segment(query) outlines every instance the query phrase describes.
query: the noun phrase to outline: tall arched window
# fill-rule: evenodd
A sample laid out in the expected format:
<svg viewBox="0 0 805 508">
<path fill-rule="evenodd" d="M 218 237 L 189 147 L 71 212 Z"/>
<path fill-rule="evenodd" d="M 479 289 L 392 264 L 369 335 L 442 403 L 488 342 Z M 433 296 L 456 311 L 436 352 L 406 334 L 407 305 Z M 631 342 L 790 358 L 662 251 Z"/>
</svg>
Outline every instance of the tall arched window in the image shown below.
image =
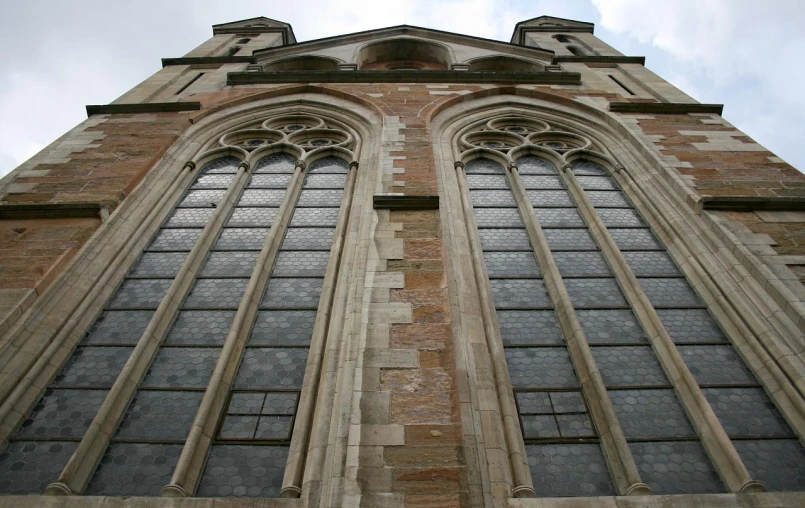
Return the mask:
<svg viewBox="0 0 805 508">
<path fill-rule="evenodd" d="M 463 129 L 457 139 L 457 180 L 461 195 L 487 333 L 503 346 L 496 358 L 496 346 L 489 347 L 496 365 L 508 371 L 509 384 L 498 382 L 504 421 L 523 438 L 507 442 L 513 457 L 525 452 L 531 478 L 518 477 L 517 463 L 513 463 L 515 492 L 532 486 L 538 496 L 589 496 L 644 493 L 664 494 L 749 491 L 805 489 L 805 476 L 790 471 L 805 472 L 805 451 L 790 426 L 737 352 L 700 297 L 621 187 L 621 167 L 594 141 L 554 123 L 531 118 L 498 116 Z M 516 420 L 506 420 L 506 390 L 512 390 Z"/>
<path fill-rule="evenodd" d="M 315 376 L 324 343 L 356 171 L 354 134 L 341 122 L 313 115 L 275 116 L 225 133 L 185 167 L 199 173 L 116 290 L 97 319 L 0 455 L 0 492 L 30 494 L 52 492 L 120 496 L 191 495 L 239 497 L 277 497 L 284 486 L 296 491 L 294 482 L 283 485 L 283 473 L 296 435 L 303 450 L 311 422 L 295 417 L 303 407 L 308 415 L 316 394 L 302 391 L 305 376 Z"/>
</svg>

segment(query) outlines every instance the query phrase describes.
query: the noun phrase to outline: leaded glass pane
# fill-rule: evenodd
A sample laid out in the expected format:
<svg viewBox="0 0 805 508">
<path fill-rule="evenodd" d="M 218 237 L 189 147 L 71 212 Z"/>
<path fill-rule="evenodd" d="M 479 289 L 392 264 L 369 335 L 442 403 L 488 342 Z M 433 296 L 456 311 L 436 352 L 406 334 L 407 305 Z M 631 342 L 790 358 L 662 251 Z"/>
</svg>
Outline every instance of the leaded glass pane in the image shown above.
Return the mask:
<svg viewBox="0 0 805 508">
<path fill-rule="evenodd" d="M 173 278 L 178 274 L 187 256 L 187 252 L 145 252 L 128 275 L 132 278 Z"/>
<path fill-rule="evenodd" d="M 470 195 L 471 201 L 474 207 L 516 207 L 516 202 L 510 190 L 471 190 Z"/>
<path fill-rule="evenodd" d="M 540 345 L 549 344 L 562 345 L 564 341 L 555 313 L 551 310 L 540 311 L 536 310 L 523 311 L 519 310 L 508 311 L 504 310 L 498 310 L 497 315 L 500 326 L 501 335 L 504 346 L 523 345 Z"/>
<path fill-rule="evenodd" d="M 513 308 L 550 308 L 552 305 L 544 284 L 542 280 L 534 279 L 494 279 L 490 281 L 493 296 L 496 307 L 500 309 Z"/>
<path fill-rule="evenodd" d="M 517 348 L 506 348 L 505 352 L 513 387 L 517 389 L 530 388 L 578 388 L 578 383 L 566 348 L 560 347 L 545 347 L 533 348 L 519 347 Z"/>
<path fill-rule="evenodd" d="M 87 495 L 134 496 L 158 496 L 162 487 L 168 484 L 183 446 L 176 444 L 112 443 L 108 448 L 86 490 Z"/>
<path fill-rule="evenodd" d="M 31 414 L 25 421 L 19 430 L 17 436 L 28 438 L 52 439 L 61 438 L 81 438 L 89 427 L 91 422 L 107 395 L 109 390 L 77 390 L 49 389 L 35 406 Z"/>
<path fill-rule="evenodd" d="M 218 251 L 246 251 L 250 250 L 257 251 L 261 250 L 270 231 L 270 228 L 225 228 L 216 243 L 214 249 Z"/>
<path fill-rule="evenodd" d="M 536 492 L 542 497 L 612 496 L 616 494 L 602 451 L 598 444 L 535 444 L 526 446 L 527 458 Z"/>
<path fill-rule="evenodd" d="M 339 207 L 343 199 L 344 190 L 312 189 L 305 188 L 300 194 L 297 206 L 302 207 Z"/>
<path fill-rule="evenodd" d="M 534 156 L 529 155 L 517 159 L 518 172 L 522 175 L 539 174 L 546 175 L 557 174 L 557 169 L 552 163 L 544 159 Z"/>
<path fill-rule="evenodd" d="M 259 252 L 252 251 L 248 252 L 214 252 L 210 254 L 199 273 L 199 277 L 240 277 L 247 278 L 251 276 L 256 264 Z"/>
<path fill-rule="evenodd" d="M 83 339 L 82 344 L 89 345 L 136 345 L 152 318 L 154 311 L 150 310 L 142 311 L 136 310 L 134 311 L 105 311 L 94 323 Z"/>
<path fill-rule="evenodd" d="M 671 279 L 667 278 L 641 278 L 639 280 L 642 288 L 652 305 L 659 308 L 701 307 L 703 303 L 688 282 L 684 279 L 675 278 Z"/>
<path fill-rule="evenodd" d="M 540 276 L 540 271 L 538 267 L 533 253 L 529 252 L 488 252 L 484 254 L 487 271 L 490 277 L 518 277 L 531 278 Z"/>
<path fill-rule="evenodd" d="M 315 320 L 316 312 L 311 310 L 262 310 L 258 313 L 249 341 L 248 346 L 267 345 L 276 345 L 299 346 L 309 345 L 312 336 Z"/>
<path fill-rule="evenodd" d="M 592 352 L 604 382 L 607 387 L 622 386 L 669 386 L 669 383 L 650 346 L 624 346 L 622 347 L 593 347 Z"/>
<path fill-rule="evenodd" d="M 206 388 L 210 377 L 220 354 L 220 348 L 162 347 L 158 352 L 141 385 L 145 388 Z"/>
<path fill-rule="evenodd" d="M 261 308 L 288 308 L 317 309 L 322 287 L 323 279 L 319 278 L 272 278 L 269 283 L 261 303 Z"/>
<path fill-rule="evenodd" d="M 285 190 L 271 189 L 246 189 L 238 202 L 238 207 L 278 207 L 281 203 L 285 193 Z"/>
<path fill-rule="evenodd" d="M 122 284 L 110 302 L 107 308 L 114 309 L 156 309 L 173 281 L 169 279 L 127 279 Z"/>
<path fill-rule="evenodd" d="M 287 232 L 282 244 L 281 250 L 313 250 L 330 251 L 334 236 L 335 228 L 289 228 Z"/>
<path fill-rule="evenodd" d="M 796 437 L 772 402 L 766 395 L 762 388 L 704 388 L 703 392 L 727 433 L 732 437 Z"/>
<path fill-rule="evenodd" d="M 119 427 L 115 440 L 136 439 L 161 440 L 174 440 L 183 441 L 189 432 L 204 393 L 200 391 L 160 391 L 138 390 Z"/>
<path fill-rule="evenodd" d="M 190 251 L 197 241 L 202 231 L 200 227 L 190 229 L 160 229 L 158 233 L 150 245 L 147 250 L 151 252 L 170 251 Z M 180 210 L 185 212 L 188 210 Z"/>
<path fill-rule="evenodd" d="M 697 436 L 687 417 L 683 408 L 672 389 L 627 389 L 625 390 L 609 390 L 608 393 L 627 439 L 653 439 L 689 437 L 695 439 Z"/>
<path fill-rule="evenodd" d="M 288 446 L 220 445 L 213 445 L 196 494 L 200 497 L 242 497 L 277 498 L 279 494 L 288 453 Z"/>
<path fill-rule="evenodd" d="M 612 275 L 608 265 L 601 254 L 598 252 L 557 252 L 553 254 L 554 260 L 562 277 L 608 277 Z"/>
<path fill-rule="evenodd" d="M 527 196 L 531 204 L 535 207 L 574 207 L 574 204 L 567 190 L 527 190 Z"/>
<path fill-rule="evenodd" d="M 64 467 L 78 446 L 79 442 L 29 441 L 10 442 L 0 453 L 0 494 L 43 494 L 48 485 L 57 480 Z"/>
<path fill-rule="evenodd" d="M 524 229 L 480 229 L 478 232 L 483 250 L 486 251 L 530 251 L 531 247 L 527 233 Z"/>
<path fill-rule="evenodd" d="M 569 295 L 573 304 L 577 309 L 590 308 L 599 308 L 622 307 L 627 306 L 628 304 L 615 279 L 607 278 L 587 278 L 583 279 L 568 279 L 564 281 Z"/>
<path fill-rule="evenodd" d="M 256 173 L 292 173 L 294 170 L 296 162 L 296 158 L 288 154 L 282 153 L 276 153 L 260 159 L 254 167 L 253 171 Z"/>
<path fill-rule="evenodd" d="M 776 440 L 737 440 L 733 442 L 742 460 L 753 478 L 761 481 L 769 491 L 796 491 L 805 490 L 805 450 L 798 440 L 792 439 Z"/>
<path fill-rule="evenodd" d="M 630 443 L 629 445 L 642 479 L 646 482 L 655 494 L 712 493 L 723 492 L 724 488 L 716 472 L 711 464 L 703 447 L 699 442 L 685 441 L 653 442 Z"/>
<path fill-rule="evenodd" d="M 249 279 L 198 279 L 192 287 L 183 307 L 187 309 L 236 309 L 242 298 Z"/>
<path fill-rule="evenodd" d="M 241 227 L 271 227 L 276 217 L 277 208 L 236 208 L 233 212 L 226 224 L 226 228 Z"/>
<path fill-rule="evenodd" d="M 169 345 L 222 345 L 228 333 L 235 315 L 235 311 L 223 310 L 207 310 L 203 311 L 180 311 L 167 336 L 165 343 Z"/>
<path fill-rule="evenodd" d="M 595 242 L 586 229 L 543 229 L 544 233 L 548 242 L 549 246 L 553 251 L 568 250 L 598 250 Z"/>
<path fill-rule="evenodd" d="M 576 209 L 568 208 L 541 208 L 535 207 L 533 209 L 538 220 L 542 228 L 582 228 L 586 226 L 583 220 Z"/>
<path fill-rule="evenodd" d="M 297 390 L 301 389 L 308 352 L 306 348 L 253 348 L 246 348 L 234 386 L 238 389 L 259 389 L 274 390 L 293 389 Z"/>
<path fill-rule="evenodd" d="M 754 377 L 732 346 L 728 345 L 704 345 L 700 346 L 692 345 L 684 345 L 677 348 L 689 369 L 700 385 L 726 385 L 757 384 Z"/>
</svg>

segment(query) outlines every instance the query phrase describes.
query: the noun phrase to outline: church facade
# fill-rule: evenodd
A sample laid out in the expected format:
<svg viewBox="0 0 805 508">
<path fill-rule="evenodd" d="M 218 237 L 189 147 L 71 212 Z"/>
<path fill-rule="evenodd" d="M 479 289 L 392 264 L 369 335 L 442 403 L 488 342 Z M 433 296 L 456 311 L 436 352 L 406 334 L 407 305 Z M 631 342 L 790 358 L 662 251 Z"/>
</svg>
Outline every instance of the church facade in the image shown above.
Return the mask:
<svg viewBox="0 0 805 508">
<path fill-rule="evenodd" d="M 360 507 L 805 506 L 805 245 L 805 176 L 721 118 L 722 105 L 699 103 L 647 69 L 643 57 L 622 55 L 595 36 L 593 24 L 545 16 L 517 23 L 510 43 L 404 25 L 298 43 L 289 24 L 258 18 L 213 26 L 213 37 L 182 57 L 163 59 L 163 68 L 109 105 L 87 105 L 88 118 L 0 181 L 0 507 L 169 506 Z"/>
</svg>

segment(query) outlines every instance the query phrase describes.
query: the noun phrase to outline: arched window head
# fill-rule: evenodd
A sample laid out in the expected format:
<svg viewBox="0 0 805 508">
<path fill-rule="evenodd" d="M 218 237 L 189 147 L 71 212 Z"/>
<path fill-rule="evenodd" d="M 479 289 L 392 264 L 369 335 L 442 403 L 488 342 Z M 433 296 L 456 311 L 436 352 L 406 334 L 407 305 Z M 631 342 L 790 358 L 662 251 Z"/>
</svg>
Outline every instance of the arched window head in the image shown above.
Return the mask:
<svg viewBox="0 0 805 508">
<path fill-rule="evenodd" d="M 469 71 L 498 71 L 521 72 L 542 72 L 543 66 L 534 62 L 503 56 L 494 56 L 490 57 L 477 59 L 470 62 L 469 67 Z"/>
<path fill-rule="evenodd" d="M 371 44 L 362 48 L 359 53 L 358 59 L 359 67 L 363 70 L 397 70 L 401 68 L 439 70 L 448 69 L 451 59 L 448 50 L 440 45 L 417 39 L 400 38 Z"/>
<path fill-rule="evenodd" d="M 570 51 L 573 55 L 578 56 L 586 56 L 585 52 L 579 48 L 575 46 L 567 46 L 568 51 Z"/>
<path fill-rule="evenodd" d="M 338 70 L 338 62 L 333 59 L 316 56 L 304 56 L 300 57 L 287 59 L 267 63 L 263 66 L 263 70 L 268 72 L 279 71 L 331 71 Z"/>
</svg>

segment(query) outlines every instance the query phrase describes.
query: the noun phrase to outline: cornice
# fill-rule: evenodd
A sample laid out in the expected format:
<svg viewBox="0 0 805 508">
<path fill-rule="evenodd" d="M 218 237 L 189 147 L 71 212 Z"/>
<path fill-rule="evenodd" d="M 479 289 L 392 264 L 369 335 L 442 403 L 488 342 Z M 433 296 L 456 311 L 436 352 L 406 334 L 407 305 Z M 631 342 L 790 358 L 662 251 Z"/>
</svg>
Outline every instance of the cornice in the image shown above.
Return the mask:
<svg viewBox="0 0 805 508">
<path fill-rule="evenodd" d="M 259 62 L 272 58 L 296 53 L 328 48 L 338 44 L 345 44 L 375 41 L 379 42 L 383 37 L 410 36 L 439 41 L 476 46 L 549 62 L 555 56 L 553 51 L 540 48 L 527 47 L 495 40 L 407 25 L 396 26 L 342 35 L 307 41 L 287 46 L 266 48 L 257 50 L 253 53 L 255 60 Z"/>
<path fill-rule="evenodd" d="M 167 58 L 162 58 L 162 67 L 177 65 L 198 65 L 221 64 L 244 63 L 254 63 L 254 60 L 252 56 L 236 56 L 221 56 L 199 57 L 189 57 Z"/>
<path fill-rule="evenodd" d="M 703 209 L 708 210 L 731 211 L 801 211 L 805 210 L 805 198 L 793 197 L 768 197 L 746 196 L 704 196 L 702 200 Z"/>
<path fill-rule="evenodd" d="M 476 83 L 519 84 L 548 84 L 581 85 L 580 73 L 571 72 L 497 72 L 444 70 L 400 71 L 368 70 L 367 71 L 298 71 L 276 72 L 233 72 L 227 74 L 227 85 L 234 86 L 252 84 L 287 83 Z"/>
<path fill-rule="evenodd" d="M 132 114 L 149 113 L 172 112 L 197 111 L 201 109 L 201 102 L 187 101 L 189 102 L 151 103 L 123 104 L 91 105 L 86 106 L 87 115 L 91 116 L 99 114 Z"/>
<path fill-rule="evenodd" d="M 678 103 L 638 102 L 609 102 L 609 111 L 621 113 L 644 114 L 677 114 L 698 113 L 702 114 L 706 113 L 722 115 L 723 109 L 723 104 Z"/>
<path fill-rule="evenodd" d="M 12 204 L 0 203 L 0 219 L 13 220 L 36 219 L 86 218 L 94 218 L 105 219 L 108 215 L 113 203 L 45 203 L 23 204 Z"/>
<path fill-rule="evenodd" d="M 627 56 L 617 55 L 615 56 L 554 56 L 552 63 L 554 64 L 563 63 L 598 63 L 621 64 L 634 64 L 645 65 L 645 56 Z"/>
<path fill-rule="evenodd" d="M 439 208 L 439 195 L 425 195 L 421 196 L 407 195 L 375 195 L 373 198 L 373 209 L 404 210 L 431 210 Z"/>
</svg>

